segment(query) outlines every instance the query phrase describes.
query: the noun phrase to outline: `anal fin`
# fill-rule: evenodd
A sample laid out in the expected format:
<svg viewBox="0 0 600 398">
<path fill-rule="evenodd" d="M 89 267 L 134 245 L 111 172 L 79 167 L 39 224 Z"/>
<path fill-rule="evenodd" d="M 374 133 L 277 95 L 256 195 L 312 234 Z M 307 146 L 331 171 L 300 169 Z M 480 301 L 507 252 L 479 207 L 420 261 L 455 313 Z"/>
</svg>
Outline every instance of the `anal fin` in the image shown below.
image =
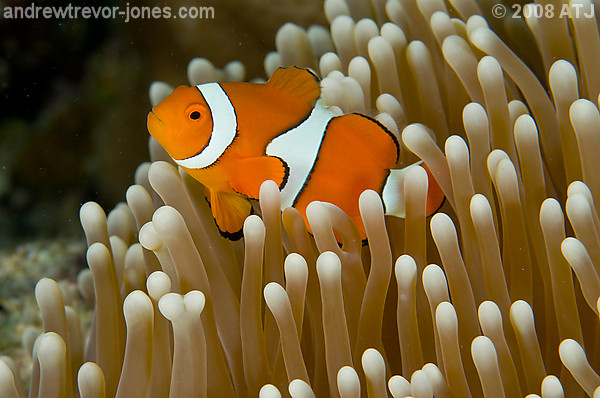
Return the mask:
<svg viewBox="0 0 600 398">
<path fill-rule="evenodd" d="M 234 240 L 239 240 L 242 236 L 242 230 L 245 219 L 251 214 L 252 209 L 250 201 L 244 197 L 240 195 L 223 192 L 218 192 L 210 191 L 210 202 L 212 214 L 214 218 L 220 233 L 229 239 Z"/>
</svg>

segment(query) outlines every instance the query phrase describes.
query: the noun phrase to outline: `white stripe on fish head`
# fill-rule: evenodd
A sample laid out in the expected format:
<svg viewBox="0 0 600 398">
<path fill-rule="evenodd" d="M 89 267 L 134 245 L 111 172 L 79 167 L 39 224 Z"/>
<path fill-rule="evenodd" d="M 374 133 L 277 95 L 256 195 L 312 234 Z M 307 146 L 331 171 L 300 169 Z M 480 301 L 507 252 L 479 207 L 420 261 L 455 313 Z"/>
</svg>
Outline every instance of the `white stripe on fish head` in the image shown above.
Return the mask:
<svg viewBox="0 0 600 398">
<path fill-rule="evenodd" d="M 191 157 L 179 160 L 174 158 L 176 163 L 183 167 L 190 169 L 201 169 L 212 165 L 219 159 L 235 139 L 237 127 L 237 119 L 233 105 L 228 96 L 218 83 L 207 83 L 196 86 L 203 96 L 211 112 L 213 124 L 213 128 L 211 134 L 208 144 L 197 154 Z"/>
</svg>

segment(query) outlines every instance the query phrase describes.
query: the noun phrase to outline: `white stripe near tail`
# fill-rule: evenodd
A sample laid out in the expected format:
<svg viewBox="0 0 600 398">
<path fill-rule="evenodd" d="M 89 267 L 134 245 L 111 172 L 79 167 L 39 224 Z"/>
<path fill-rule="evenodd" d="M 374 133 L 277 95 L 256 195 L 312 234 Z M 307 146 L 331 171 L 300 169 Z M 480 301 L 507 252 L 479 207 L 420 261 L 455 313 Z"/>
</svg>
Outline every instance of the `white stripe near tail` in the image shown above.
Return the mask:
<svg viewBox="0 0 600 398">
<path fill-rule="evenodd" d="M 404 188 L 403 186 L 405 177 L 410 170 L 415 167 L 420 167 L 421 161 L 420 161 L 401 169 L 392 169 L 387 179 L 382 192 L 382 199 L 386 210 L 385 215 L 391 215 L 405 219 L 406 211 L 404 193 Z"/>
</svg>

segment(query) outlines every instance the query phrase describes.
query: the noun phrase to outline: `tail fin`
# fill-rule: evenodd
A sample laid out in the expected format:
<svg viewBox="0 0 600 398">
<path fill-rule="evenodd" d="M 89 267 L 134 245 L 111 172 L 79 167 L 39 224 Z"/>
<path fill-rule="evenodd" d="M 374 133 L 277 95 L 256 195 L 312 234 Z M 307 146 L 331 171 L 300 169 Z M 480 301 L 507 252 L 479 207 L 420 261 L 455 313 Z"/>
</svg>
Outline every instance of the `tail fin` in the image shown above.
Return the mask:
<svg viewBox="0 0 600 398">
<path fill-rule="evenodd" d="M 382 193 L 382 197 L 386 210 L 386 214 L 402 218 L 405 218 L 406 214 L 404 191 L 403 185 L 405 177 L 410 170 L 415 167 L 423 167 L 427 173 L 428 179 L 428 187 L 426 209 L 426 217 L 435 214 L 441 207 L 445 201 L 445 197 L 440 187 L 427 166 L 421 161 L 400 169 L 392 169 L 384 186 Z"/>
<path fill-rule="evenodd" d="M 428 190 L 426 208 L 426 216 L 430 216 L 438 212 L 443 205 L 445 201 L 445 196 L 441 188 L 435 179 L 433 175 L 427 165 L 423 163 L 422 166 L 426 171 L 428 176 Z"/>
</svg>

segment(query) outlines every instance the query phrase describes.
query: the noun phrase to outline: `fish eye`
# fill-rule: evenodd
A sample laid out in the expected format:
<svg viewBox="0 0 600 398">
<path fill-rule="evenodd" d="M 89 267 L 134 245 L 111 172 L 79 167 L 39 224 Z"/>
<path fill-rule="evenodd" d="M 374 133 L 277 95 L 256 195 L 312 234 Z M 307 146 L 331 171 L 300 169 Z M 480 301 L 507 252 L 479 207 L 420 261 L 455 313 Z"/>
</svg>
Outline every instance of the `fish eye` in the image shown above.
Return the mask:
<svg viewBox="0 0 600 398">
<path fill-rule="evenodd" d="M 196 103 L 191 103 L 185 110 L 185 116 L 189 122 L 199 122 L 204 119 L 204 114 L 209 115 L 208 111 L 202 104 Z"/>
<path fill-rule="evenodd" d="M 189 116 L 190 119 L 196 121 L 194 120 L 198 120 L 201 116 L 201 113 L 198 111 L 194 111 L 190 113 Z"/>
</svg>

